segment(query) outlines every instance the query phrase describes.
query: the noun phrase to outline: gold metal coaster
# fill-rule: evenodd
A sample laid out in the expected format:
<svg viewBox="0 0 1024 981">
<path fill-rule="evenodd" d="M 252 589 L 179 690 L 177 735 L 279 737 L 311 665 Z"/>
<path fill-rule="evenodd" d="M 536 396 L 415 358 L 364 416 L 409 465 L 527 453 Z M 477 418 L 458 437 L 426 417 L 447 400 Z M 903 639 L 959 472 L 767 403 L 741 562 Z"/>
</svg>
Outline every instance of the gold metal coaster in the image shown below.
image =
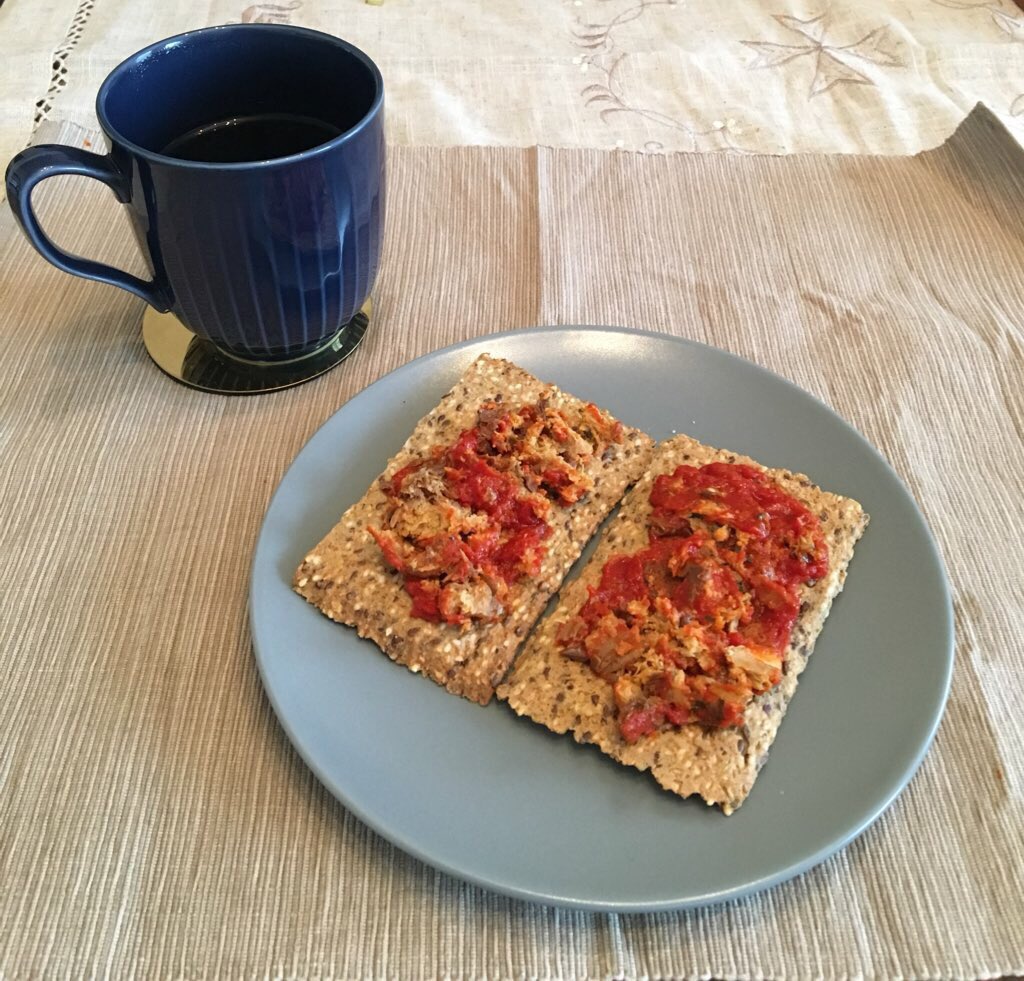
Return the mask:
<svg viewBox="0 0 1024 981">
<path fill-rule="evenodd" d="M 373 302 L 369 298 L 359 312 L 335 335 L 315 350 L 299 358 L 286 361 L 261 361 L 243 360 L 220 349 L 209 341 L 199 338 L 170 313 L 160 313 L 148 307 L 143 318 L 143 338 L 146 349 L 159 368 L 179 382 L 202 391 L 225 394 L 254 394 L 279 390 L 300 384 L 326 372 L 347 358 L 360 343 L 367 330 Z"/>
</svg>

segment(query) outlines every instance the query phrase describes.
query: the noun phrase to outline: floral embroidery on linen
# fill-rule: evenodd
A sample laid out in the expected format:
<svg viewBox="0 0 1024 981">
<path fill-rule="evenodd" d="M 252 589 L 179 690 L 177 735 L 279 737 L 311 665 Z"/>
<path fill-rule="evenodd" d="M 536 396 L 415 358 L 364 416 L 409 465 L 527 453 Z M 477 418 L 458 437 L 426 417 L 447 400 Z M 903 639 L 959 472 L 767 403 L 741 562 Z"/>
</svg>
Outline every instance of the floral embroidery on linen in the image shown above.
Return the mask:
<svg viewBox="0 0 1024 981">
<path fill-rule="evenodd" d="M 931 0 L 936 4 L 950 9 L 970 11 L 984 11 L 988 13 L 994 25 L 1012 42 L 1024 42 L 1024 15 L 1018 5 L 1008 0 L 1004 3 L 999 0 Z M 1011 102 L 1008 110 L 1011 117 L 1018 117 L 1024 113 L 1024 93 L 1017 95 Z"/>
<path fill-rule="evenodd" d="M 808 100 L 843 85 L 875 85 L 874 81 L 861 70 L 870 65 L 894 68 L 904 67 L 904 62 L 889 47 L 890 41 L 886 27 L 877 27 L 850 43 L 842 43 L 828 37 L 826 12 L 804 20 L 789 14 L 775 14 L 772 18 L 787 31 L 800 38 L 785 43 L 766 41 L 742 41 L 758 55 L 748 68 L 753 69 L 777 68 L 805 58 L 814 60 L 814 73 L 809 85 Z"/>
<path fill-rule="evenodd" d="M 246 8 L 241 15 L 241 23 L 287 24 L 291 23 L 291 13 L 302 6 L 301 0 L 284 0 L 284 2 L 259 2 Z"/>
<path fill-rule="evenodd" d="M 1008 0 L 1005 4 L 999 0 L 931 0 L 935 4 L 952 9 L 961 10 L 986 11 L 997 28 L 1014 41 L 1024 41 L 1024 15 L 1016 5 Z"/>
<path fill-rule="evenodd" d="M 625 50 L 620 32 L 624 26 L 645 16 L 654 8 L 682 7 L 682 0 L 633 0 L 623 6 L 622 0 L 591 0 L 611 12 L 602 19 L 592 19 L 592 15 L 578 16 L 573 43 L 583 51 L 572 60 L 584 75 L 592 72 L 596 79 L 583 87 L 580 92 L 586 106 L 597 113 L 601 121 L 611 126 L 617 118 L 632 116 L 665 128 L 670 150 L 678 148 L 676 141 L 682 139 L 683 147 L 692 150 L 745 152 L 735 140 L 744 130 L 734 118 L 716 119 L 699 124 L 645 103 L 642 97 L 625 89 L 623 74 L 632 52 Z M 642 149 L 655 152 L 666 149 L 666 143 L 650 139 Z M 619 140 L 616 145 L 622 146 L 625 141 Z"/>
</svg>

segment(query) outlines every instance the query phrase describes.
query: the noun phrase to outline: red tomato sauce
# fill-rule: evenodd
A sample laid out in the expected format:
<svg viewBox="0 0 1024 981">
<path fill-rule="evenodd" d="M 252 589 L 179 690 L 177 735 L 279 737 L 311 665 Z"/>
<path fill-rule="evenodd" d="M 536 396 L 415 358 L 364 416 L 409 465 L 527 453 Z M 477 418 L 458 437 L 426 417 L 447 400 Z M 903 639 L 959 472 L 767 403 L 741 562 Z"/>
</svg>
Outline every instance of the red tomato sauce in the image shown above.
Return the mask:
<svg viewBox="0 0 1024 981">
<path fill-rule="evenodd" d="M 603 567 L 600 580 L 575 619 L 561 631 L 562 646 L 614 686 L 621 735 L 630 743 L 663 728 L 694 723 L 717 728 L 740 725 L 749 700 L 779 683 L 785 653 L 800 609 L 800 589 L 828 573 L 828 552 L 817 517 L 757 468 L 739 464 L 712 463 L 699 468 L 685 465 L 655 479 L 650 494 L 649 545 L 635 554 L 612 557 Z"/>
<path fill-rule="evenodd" d="M 590 489 L 585 464 L 599 448 L 622 440 L 622 427 L 595 407 L 587 406 L 581 428 L 573 428 L 564 414 L 539 403 L 502 411 L 497 403 L 485 403 L 480 410 L 478 425 L 463 431 L 451 445 L 433 447 L 427 456 L 396 471 L 383 485 L 394 513 L 415 498 L 420 506 L 419 519 L 428 522 L 429 531 L 398 534 L 387 528 L 369 528 L 387 564 L 400 573 L 412 603 L 412 616 L 431 621 L 464 624 L 476 619 L 497 619 L 503 611 L 511 587 L 540 572 L 552 529 L 548 519 L 552 507 L 569 507 Z M 434 481 L 425 497 L 418 498 L 413 484 L 428 471 Z M 451 505 L 459 505 L 459 527 L 451 529 Z M 581 442 L 585 431 L 592 442 Z"/>
</svg>

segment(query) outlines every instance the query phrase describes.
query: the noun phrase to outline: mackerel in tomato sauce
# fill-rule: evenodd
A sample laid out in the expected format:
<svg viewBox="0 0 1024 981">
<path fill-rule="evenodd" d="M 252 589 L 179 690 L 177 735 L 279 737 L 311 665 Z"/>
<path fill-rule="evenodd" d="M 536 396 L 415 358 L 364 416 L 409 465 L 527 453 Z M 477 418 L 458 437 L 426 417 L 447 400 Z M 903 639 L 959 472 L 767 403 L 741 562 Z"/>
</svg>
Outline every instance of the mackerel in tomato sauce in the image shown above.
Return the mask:
<svg viewBox="0 0 1024 981">
<path fill-rule="evenodd" d="M 479 406 L 476 425 L 461 432 L 453 444 L 434 446 L 427 454 L 394 472 L 382 485 L 389 505 L 383 526 L 368 529 L 380 547 L 385 563 L 400 573 L 412 603 L 411 615 L 425 620 L 465 626 L 474 621 L 496 621 L 505 614 L 515 589 L 540 572 L 552 529 L 549 519 L 553 509 L 568 508 L 588 494 L 594 484 L 587 465 L 611 444 L 623 441 L 623 426 L 592 404 L 573 409 L 555 409 L 543 400 L 507 410 L 491 400 Z"/>
<path fill-rule="evenodd" d="M 761 470 L 744 464 L 713 463 L 698 467 L 684 465 L 656 478 L 651 489 L 647 547 L 637 552 L 608 559 L 579 614 L 562 627 L 559 638 L 566 655 L 585 662 L 613 687 L 621 734 L 630 743 L 664 728 L 695 723 L 710 727 L 740 726 L 748 702 L 781 681 L 783 660 L 800 607 L 800 590 L 828 573 L 828 552 L 818 518 Z"/>
</svg>

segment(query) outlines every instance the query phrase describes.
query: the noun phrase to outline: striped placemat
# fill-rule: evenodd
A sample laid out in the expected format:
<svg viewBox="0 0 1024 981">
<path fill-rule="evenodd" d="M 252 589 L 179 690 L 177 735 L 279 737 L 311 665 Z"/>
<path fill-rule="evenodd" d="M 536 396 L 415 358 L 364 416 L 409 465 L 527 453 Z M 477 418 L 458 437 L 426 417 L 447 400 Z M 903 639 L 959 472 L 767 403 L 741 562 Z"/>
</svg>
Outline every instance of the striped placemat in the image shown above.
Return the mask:
<svg viewBox="0 0 1024 981">
<path fill-rule="evenodd" d="M 1021 543 L 1024 539 L 1023 167 L 1020 151 L 985 112 L 975 112 L 946 146 L 914 158 L 688 156 L 543 149 L 396 148 L 391 157 L 388 234 L 371 335 L 352 361 L 307 386 L 246 400 L 199 394 L 175 385 L 150 365 L 139 338 L 141 304 L 128 295 L 59 274 L 31 252 L 6 213 L 0 220 L 0 497 L 3 519 L 0 554 L 0 975 L 203 977 L 718 977 L 983 976 L 1024 971 L 1024 725 L 1016 704 L 1024 677 Z M 944 554 L 955 593 L 958 640 L 953 696 L 934 748 L 906 793 L 866 835 L 814 871 L 748 900 L 688 913 L 621 916 L 559 911 L 501 898 L 429 869 L 377 837 L 329 797 L 287 743 L 260 688 L 247 635 L 246 597 L 252 548 L 272 491 L 311 432 L 348 398 L 385 372 L 428 350 L 511 326 L 564 323 L 624 324 L 677 334 L 724 347 L 779 372 L 832 405 L 885 453 L 921 504 Z M 139 262 L 108 191 L 74 179 L 38 193 L 48 226 L 72 250 L 129 264 Z M 65 143 L 96 137 L 67 125 L 50 135 Z"/>
</svg>

